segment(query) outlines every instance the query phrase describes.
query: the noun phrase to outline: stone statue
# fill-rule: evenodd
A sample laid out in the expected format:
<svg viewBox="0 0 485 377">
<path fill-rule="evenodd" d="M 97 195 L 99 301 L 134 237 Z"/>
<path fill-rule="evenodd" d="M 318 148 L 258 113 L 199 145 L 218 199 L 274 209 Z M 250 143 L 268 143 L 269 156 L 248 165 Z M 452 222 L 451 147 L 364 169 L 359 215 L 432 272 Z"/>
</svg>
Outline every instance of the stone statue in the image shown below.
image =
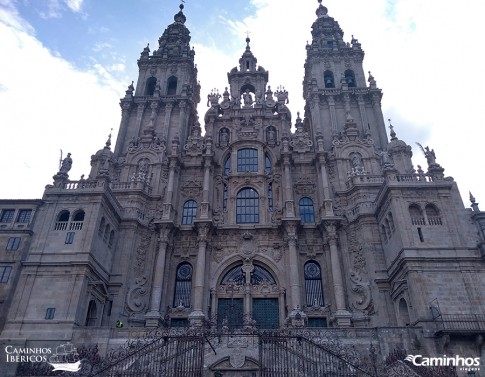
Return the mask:
<svg viewBox="0 0 485 377">
<path fill-rule="evenodd" d="M 227 129 L 226 128 L 222 128 L 220 132 L 220 143 L 223 144 L 227 144 L 229 141 L 229 133 Z"/>
<path fill-rule="evenodd" d="M 59 173 L 68 173 L 70 170 L 72 166 L 72 162 L 71 153 L 68 153 L 66 158 L 62 161 Z"/>
<path fill-rule="evenodd" d="M 425 147 L 425 151 L 424 153 L 427 160 L 428 165 L 431 165 L 436 164 L 436 156 L 433 148 L 431 151 L 428 146 Z"/>
<path fill-rule="evenodd" d="M 249 106 L 253 104 L 253 101 L 251 93 L 250 94 L 249 89 L 246 89 L 245 93 L 243 95 L 244 105 Z"/>
</svg>

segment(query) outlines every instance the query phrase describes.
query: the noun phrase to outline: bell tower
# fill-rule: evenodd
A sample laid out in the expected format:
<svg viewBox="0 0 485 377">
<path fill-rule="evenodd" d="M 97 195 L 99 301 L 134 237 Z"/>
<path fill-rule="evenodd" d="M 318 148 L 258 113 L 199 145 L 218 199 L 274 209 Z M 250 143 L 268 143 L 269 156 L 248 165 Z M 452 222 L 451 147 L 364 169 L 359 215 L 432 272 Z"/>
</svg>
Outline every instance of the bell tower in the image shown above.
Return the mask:
<svg viewBox="0 0 485 377">
<path fill-rule="evenodd" d="M 195 52 L 190 46 L 190 32 L 185 25 L 186 17 L 183 12 L 184 4 L 180 4 L 180 10 L 174 17 L 174 23 L 168 26 L 158 41 L 158 48 L 151 53 L 149 45 L 142 50 L 138 63 L 139 74 L 136 86 L 130 85 L 125 96 L 120 103 L 122 110 L 122 119 L 114 156 L 119 157 L 137 148 L 142 143 L 153 142 L 159 146 L 165 143 L 170 143 L 174 140 L 185 140 L 190 131 L 191 126 L 196 120 L 196 107 L 200 100 L 200 87 L 197 81 L 197 70 L 194 60 Z"/>
<path fill-rule="evenodd" d="M 323 136 L 325 149 L 329 151 L 333 142 L 344 131 L 346 123 L 352 120 L 355 124 L 357 135 L 361 139 L 369 137 L 373 139 L 377 149 L 386 149 L 387 139 L 381 108 L 382 91 L 377 88 L 374 78 L 369 74 L 367 82 L 363 68 L 364 53 L 358 40 L 353 35 L 350 42 L 343 41 L 344 33 L 335 19 L 329 16 L 327 8 L 323 6 L 319 0 L 319 6 L 316 12 L 317 18 L 312 27 L 312 42 L 306 46 L 307 54 L 303 87 L 303 95 L 306 102 L 305 114 L 310 120 L 314 137 L 318 135 Z"/>
</svg>

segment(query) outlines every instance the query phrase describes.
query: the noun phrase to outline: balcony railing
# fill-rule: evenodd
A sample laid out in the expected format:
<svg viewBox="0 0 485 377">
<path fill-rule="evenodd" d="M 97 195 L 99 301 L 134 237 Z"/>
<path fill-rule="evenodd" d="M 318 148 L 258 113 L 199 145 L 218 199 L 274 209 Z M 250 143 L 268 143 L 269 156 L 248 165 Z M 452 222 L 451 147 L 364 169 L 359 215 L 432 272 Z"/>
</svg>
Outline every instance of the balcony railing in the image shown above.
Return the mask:
<svg viewBox="0 0 485 377">
<path fill-rule="evenodd" d="M 436 322 L 440 323 L 441 331 L 448 332 L 466 333 L 485 332 L 485 314 L 443 314 L 435 319 Z"/>
</svg>

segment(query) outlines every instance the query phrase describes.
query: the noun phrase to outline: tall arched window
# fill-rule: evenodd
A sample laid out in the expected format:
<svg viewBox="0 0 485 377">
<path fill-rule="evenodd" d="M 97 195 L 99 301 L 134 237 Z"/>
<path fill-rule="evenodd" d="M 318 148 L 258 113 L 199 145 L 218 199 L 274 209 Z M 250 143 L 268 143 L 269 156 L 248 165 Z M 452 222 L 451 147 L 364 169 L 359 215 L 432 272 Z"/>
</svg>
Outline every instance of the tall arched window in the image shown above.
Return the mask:
<svg viewBox="0 0 485 377">
<path fill-rule="evenodd" d="M 326 70 L 324 73 L 324 82 L 325 88 L 335 88 L 335 84 L 333 72 L 329 70 Z"/>
<path fill-rule="evenodd" d="M 69 227 L 69 230 L 81 230 L 82 228 L 85 215 L 85 212 L 82 210 L 78 210 L 74 215 Z"/>
<path fill-rule="evenodd" d="M 231 156 L 229 155 L 226 159 L 226 160 L 224 164 L 224 173 L 223 171 L 224 176 L 228 176 L 231 169 Z"/>
<path fill-rule="evenodd" d="M 145 95 L 148 96 L 152 96 L 154 93 L 157 81 L 158 80 L 154 77 L 151 77 L 147 79 L 145 89 Z"/>
<path fill-rule="evenodd" d="M 237 172 L 258 172 L 258 152 L 256 149 L 248 148 L 238 150 L 237 155 Z"/>
<path fill-rule="evenodd" d="M 420 207 L 416 204 L 411 204 L 409 207 L 409 212 L 411 219 L 412 224 L 415 225 L 425 225 L 425 221 Z"/>
<path fill-rule="evenodd" d="M 59 212 L 55 226 L 55 230 L 66 230 L 69 220 L 70 216 L 70 212 L 66 210 Z"/>
<path fill-rule="evenodd" d="M 192 224 L 196 217 L 197 213 L 197 202 L 193 200 L 187 200 L 184 204 L 183 208 L 182 219 L 182 224 Z"/>
<path fill-rule="evenodd" d="M 431 225 L 442 225 L 442 222 L 438 208 L 435 205 L 431 204 L 427 204 L 425 207 L 426 216 L 428 220 L 428 224 Z"/>
<path fill-rule="evenodd" d="M 257 191 L 252 188 L 243 188 L 238 192 L 236 200 L 236 223 L 240 224 L 247 223 L 259 223 L 259 196 Z"/>
<path fill-rule="evenodd" d="M 268 206 L 271 211 L 273 208 L 273 193 L 272 184 L 271 182 L 268 186 Z"/>
<path fill-rule="evenodd" d="M 272 172 L 272 168 L 271 159 L 270 159 L 268 154 L 266 152 L 265 157 L 265 168 L 266 174 L 271 174 Z"/>
<path fill-rule="evenodd" d="M 103 235 L 105 224 L 105 219 L 106 218 L 102 217 L 98 230 L 98 234 L 101 238 Z"/>
<path fill-rule="evenodd" d="M 184 307 L 190 307 L 191 297 L 192 275 L 192 266 L 188 263 L 183 263 L 178 266 L 176 273 L 176 277 L 174 294 L 173 307 L 183 306 Z"/>
<path fill-rule="evenodd" d="M 227 184 L 224 183 L 223 194 L 223 209 L 227 209 L 228 190 Z"/>
<path fill-rule="evenodd" d="M 324 306 L 324 300 L 322 283 L 321 270 L 319 264 L 313 261 L 310 261 L 305 264 L 304 269 L 305 286 L 306 298 L 306 305 L 309 306 Z"/>
<path fill-rule="evenodd" d="M 315 222 L 314 210 L 313 203 L 312 199 L 311 199 L 307 197 L 302 197 L 299 202 L 299 206 L 300 218 L 303 223 L 311 223 Z"/>
<path fill-rule="evenodd" d="M 354 87 L 356 86 L 355 79 L 355 75 L 353 71 L 349 69 L 350 70 L 346 70 L 344 74 L 345 75 L 345 79 L 348 85 L 348 87 Z"/>
<path fill-rule="evenodd" d="M 167 95 L 175 95 L 177 90 L 177 79 L 174 75 L 167 80 Z"/>
<path fill-rule="evenodd" d="M 97 308 L 96 301 L 94 300 L 90 300 L 88 307 L 88 309 L 86 319 L 85 326 L 96 326 L 97 318 Z"/>
</svg>

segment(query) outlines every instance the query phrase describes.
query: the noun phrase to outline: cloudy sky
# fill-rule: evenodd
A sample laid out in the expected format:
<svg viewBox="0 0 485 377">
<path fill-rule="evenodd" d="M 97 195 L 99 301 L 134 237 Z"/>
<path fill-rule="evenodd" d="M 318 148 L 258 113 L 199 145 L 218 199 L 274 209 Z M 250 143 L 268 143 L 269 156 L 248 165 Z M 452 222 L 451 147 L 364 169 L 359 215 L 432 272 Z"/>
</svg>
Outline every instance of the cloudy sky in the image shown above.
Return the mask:
<svg viewBox="0 0 485 377">
<path fill-rule="evenodd" d="M 166 26 L 171 23 L 180 3 L 176 0 L 0 0 L 0 171 L 1 177 L 0 198 L 41 198 L 45 184 L 50 184 L 59 166 L 60 151 L 71 153 L 74 161 L 70 177 L 76 179 L 89 172 L 91 155 L 103 146 L 112 127 L 115 140 L 120 120 L 119 101 L 130 82 L 137 79 L 137 58 L 148 42 L 153 48 Z M 434 149 L 439 163 L 445 168 L 445 174 L 454 177 L 468 206 L 468 191 L 472 192 L 485 210 L 485 159 L 484 155 L 485 125 L 481 115 L 484 104 L 485 77 L 482 57 L 485 4 L 482 0 L 465 0 L 459 2 L 432 0 L 322 0 L 331 15 L 339 22 L 345 33 L 344 40 L 349 42 L 352 35 L 359 40 L 365 52 L 364 69 L 371 72 L 384 92 L 383 109 L 385 118 L 391 118 L 398 137 L 413 147 L 415 165 L 427 165 L 415 142 Z M 289 92 L 289 106 L 295 119 L 296 111 L 303 111 L 302 84 L 306 42 L 311 40 L 311 26 L 316 17 L 317 0 L 186 0 L 184 9 L 195 49 L 203 99 L 215 87 L 222 92 L 227 84 L 227 72 L 236 65 L 244 49 L 247 31 L 251 39 L 251 48 L 261 65 L 270 72 L 269 82 L 273 89 L 281 85 Z M 207 108 L 203 100 L 198 108 L 201 120 Z"/>
</svg>

